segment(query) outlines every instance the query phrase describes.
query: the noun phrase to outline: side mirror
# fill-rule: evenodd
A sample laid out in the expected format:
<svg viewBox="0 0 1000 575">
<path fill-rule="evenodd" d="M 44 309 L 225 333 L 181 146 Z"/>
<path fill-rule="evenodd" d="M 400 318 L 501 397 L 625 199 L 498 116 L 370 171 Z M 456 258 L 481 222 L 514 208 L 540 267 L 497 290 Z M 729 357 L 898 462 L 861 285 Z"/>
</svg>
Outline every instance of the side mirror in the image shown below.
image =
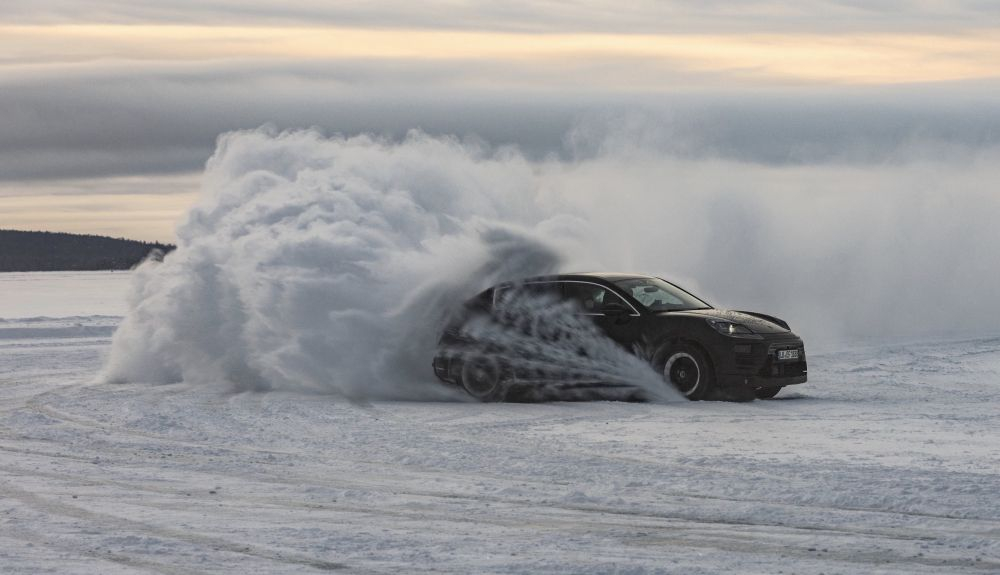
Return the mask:
<svg viewBox="0 0 1000 575">
<path fill-rule="evenodd" d="M 622 317 L 630 314 L 630 309 L 625 304 L 618 302 L 611 302 L 602 306 L 601 311 L 605 316 L 612 317 Z"/>
</svg>

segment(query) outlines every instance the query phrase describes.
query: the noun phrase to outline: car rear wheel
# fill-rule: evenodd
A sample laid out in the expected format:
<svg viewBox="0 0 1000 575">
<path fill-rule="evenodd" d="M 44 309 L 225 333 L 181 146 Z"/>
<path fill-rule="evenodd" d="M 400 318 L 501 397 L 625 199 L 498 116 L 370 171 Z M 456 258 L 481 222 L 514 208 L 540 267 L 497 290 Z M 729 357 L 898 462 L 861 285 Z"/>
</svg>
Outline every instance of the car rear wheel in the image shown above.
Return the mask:
<svg viewBox="0 0 1000 575">
<path fill-rule="evenodd" d="M 755 389 L 755 396 L 759 399 L 770 399 L 776 396 L 782 388 L 780 387 L 762 387 Z"/>
<path fill-rule="evenodd" d="M 662 374 L 665 381 L 690 400 L 699 400 L 708 396 L 714 385 L 714 372 L 710 363 L 704 353 L 695 346 L 687 344 L 676 344 L 665 347 L 657 354 L 659 370 Z"/>
<path fill-rule="evenodd" d="M 460 382 L 463 388 L 473 397 L 484 402 L 498 401 L 502 399 L 504 394 L 504 388 L 500 364 L 496 359 L 482 355 L 475 355 L 464 361 L 460 372 Z"/>
</svg>

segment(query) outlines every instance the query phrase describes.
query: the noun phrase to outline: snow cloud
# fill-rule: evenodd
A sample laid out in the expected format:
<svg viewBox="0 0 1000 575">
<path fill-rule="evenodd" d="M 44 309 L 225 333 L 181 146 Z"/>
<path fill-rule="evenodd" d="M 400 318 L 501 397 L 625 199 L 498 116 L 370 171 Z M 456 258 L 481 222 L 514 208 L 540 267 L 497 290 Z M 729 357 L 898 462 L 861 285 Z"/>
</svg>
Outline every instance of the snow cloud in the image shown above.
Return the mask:
<svg viewBox="0 0 1000 575">
<path fill-rule="evenodd" d="M 486 150 L 474 144 L 413 133 L 397 145 L 368 137 L 327 139 L 313 131 L 283 133 L 261 130 L 225 135 L 208 167 L 202 197 L 178 231 L 178 249 L 161 262 L 149 261 L 137 270 L 130 311 L 116 335 L 104 376 L 110 380 L 150 381 L 227 382 L 237 389 L 288 389 L 330 392 L 350 399 L 444 397 L 444 388 L 431 381 L 430 357 L 449 307 L 500 280 L 556 270 L 559 260 L 557 249 L 540 238 L 566 225 L 565 218 L 538 209 L 536 178 L 531 165 L 515 152 Z"/>
<path fill-rule="evenodd" d="M 178 229 L 178 251 L 137 270 L 131 310 L 116 335 L 104 375 L 110 380 L 228 382 L 238 389 L 308 389 L 359 399 L 441 397 L 428 365 L 438 332 L 451 306 L 497 281 L 556 271 L 595 269 L 644 272 L 677 281 L 720 307 L 757 310 L 784 317 L 814 350 L 842 339 L 995 331 L 1000 275 L 990 256 L 1000 244 L 1000 231 L 990 215 L 1000 213 L 1000 147 L 972 150 L 916 141 L 882 164 L 765 164 L 663 153 L 670 131 L 638 120 L 619 119 L 582 126 L 567 137 L 571 159 L 530 160 L 516 149 L 413 132 L 399 141 L 366 136 L 328 138 L 315 131 L 278 132 L 266 129 L 224 135 L 206 171 L 201 198 Z"/>
</svg>

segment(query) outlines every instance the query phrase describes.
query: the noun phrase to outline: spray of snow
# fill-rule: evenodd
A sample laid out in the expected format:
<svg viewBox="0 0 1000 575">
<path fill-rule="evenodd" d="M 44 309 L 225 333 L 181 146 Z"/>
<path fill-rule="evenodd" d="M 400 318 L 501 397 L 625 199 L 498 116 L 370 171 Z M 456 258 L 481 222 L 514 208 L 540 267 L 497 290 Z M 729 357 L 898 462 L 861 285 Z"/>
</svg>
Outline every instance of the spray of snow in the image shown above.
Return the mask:
<svg viewBox="0 0 1000 575">
<path fill-rule="evenodd" d="M 506 290 L 506 294 L 500 297 L 499 309 L 490 314 L 477 314 L 457 327 L 461 340 L 477 342 L 471 348 L 461 344 L 445 351 L 449 356 L 468 361 L 484 348 L 490 351 L 488 358 L 500 371 L 508 373 L 512 382 L 505 398 L 532 400 L 555 398 L 562 400 L 584 399 L 650 400 L 661 402 L 684 400 L 677 391 L 665 385 L 661 376 L 650 368 L 649 349 L 635 348 L 635 355 L 624 353 L 621 347 L 605 335 L 575 302 L 561 300 L 540 294 L 519 293 L 515 290 Z"/>
<path fill-rule="evenodd" d="M 894 161 L 870 166 L 845 163 L 765 164 L 720 159 L 705 149 L 674 153 L 657 145 L 675 140 L 648 121 L 640 131 L 623 121 L 612 133 L 581 129 L 566 136 L 569 159 L 526 160 L 517 150 L 413 133 L 400 142 L 366 137 L 328 138 L 311 131 L 281 133 L 260 130 L 224 135 L 206 170 L 202 198 L 178 229 L 178 250 L 137 270 L 129 311 L 117 335 L 103 375 L 111 381 L 225 381 L 239 389 L 311 389 L 353 397 L 439 397 L 443 388 L 434 383 L 428 363 L 447 309 L 495 282 L 561 270 L 605 269 L 646 273 L 674 280 L 720 307 L 763 311 L 786 319 L 814 352 L 846 338 L 995 332 L 1000 270 L 989 256 L 1000 246 L 1000 228 L 992 215 L 1000 212 L 1000 148 L 933 154 L 922 148 L 900 149 Z"/>
<path fill-rule="evenodd" d="M 572 219 L 539 211 L 538 186 L 530 165 L 517 153 L 415 133 L 397 144 L 368 137 L 326 138 L 313 131 L 278 133 L 265 129 L 224 135 L 207 167 L 202 197 L 178 230 L 178 249 L 161 261 L 149 261 L 136 270 L 129 311 L 116 335 L 103 375 L 107 381 L 222 382 L 241 390 L 291 389 L 327 392 L 358 400 L 377 398 L 441 398 L 448 392 L 434 380 L 429 364 L 443 323 L 455 305 L 496 282 L 555 271 L 560 263 L 559 249 L 544 237 L 568 237 Z M 624 350 L 617 350 L 621 363 L 634 361 Z"/>
</svg>

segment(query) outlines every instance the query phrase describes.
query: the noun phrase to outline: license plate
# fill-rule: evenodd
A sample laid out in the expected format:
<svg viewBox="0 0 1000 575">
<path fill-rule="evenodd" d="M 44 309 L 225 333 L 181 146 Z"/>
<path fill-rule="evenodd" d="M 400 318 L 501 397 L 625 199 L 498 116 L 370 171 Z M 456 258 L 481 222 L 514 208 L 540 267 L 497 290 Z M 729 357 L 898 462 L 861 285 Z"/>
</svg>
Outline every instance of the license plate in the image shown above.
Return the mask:
<svg viewBox="0 0 1000 575">
<path fill-rule="evenodd" d="M 799 359 L 799 349 L 790 349 L 788 350 L 777 350 L 777 360 L 795 360 Z"/>
</svg>

